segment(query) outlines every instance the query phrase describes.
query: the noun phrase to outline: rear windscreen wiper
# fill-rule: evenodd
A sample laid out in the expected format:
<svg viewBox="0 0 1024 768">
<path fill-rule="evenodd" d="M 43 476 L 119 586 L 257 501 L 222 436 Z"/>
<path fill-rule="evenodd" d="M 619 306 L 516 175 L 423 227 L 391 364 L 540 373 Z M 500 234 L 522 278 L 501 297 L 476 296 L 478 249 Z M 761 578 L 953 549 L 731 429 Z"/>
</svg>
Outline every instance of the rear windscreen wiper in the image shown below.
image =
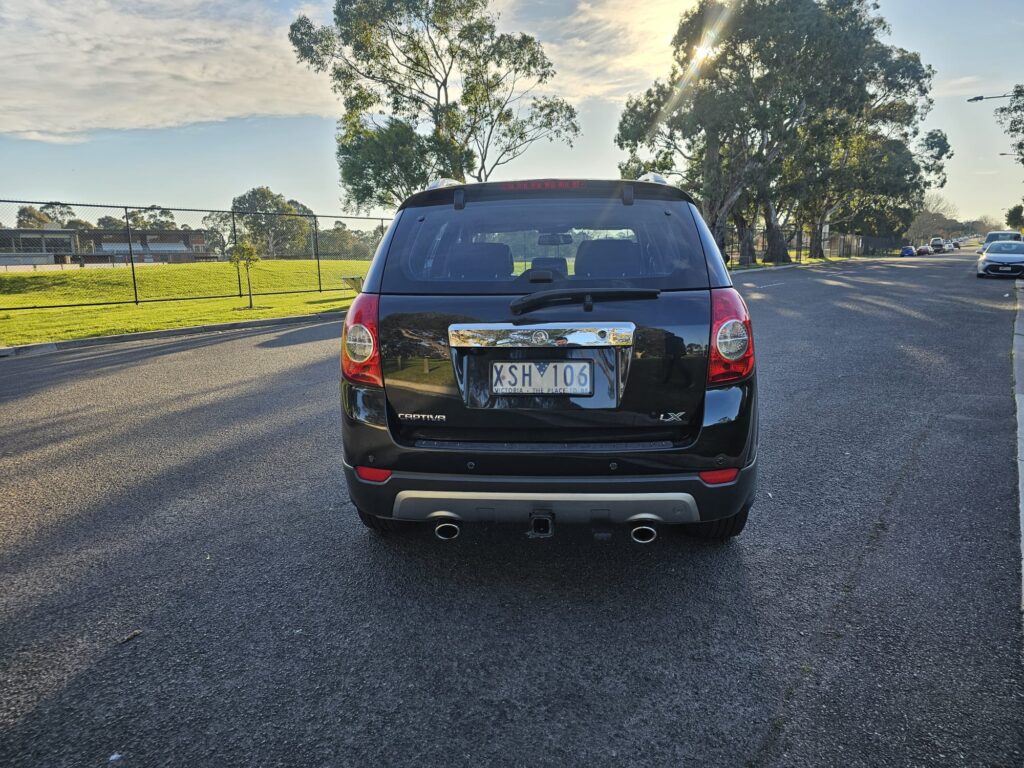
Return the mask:
<svg viewBox="0 0 1024 768">
<path fill-rule="evenodd" d="M 543 306 L 582 302 L 586 311 L 591 311 L 594 300 L 607 299 L 620 300 L 643 299 L 653 299 L 659 296 L 660 288 L 613 288 L 577 289 L 555 289 L 535 292 L 515 299 L 510 304 L 510 309 L 513 314 L 521 314 Z"/>
</svg>

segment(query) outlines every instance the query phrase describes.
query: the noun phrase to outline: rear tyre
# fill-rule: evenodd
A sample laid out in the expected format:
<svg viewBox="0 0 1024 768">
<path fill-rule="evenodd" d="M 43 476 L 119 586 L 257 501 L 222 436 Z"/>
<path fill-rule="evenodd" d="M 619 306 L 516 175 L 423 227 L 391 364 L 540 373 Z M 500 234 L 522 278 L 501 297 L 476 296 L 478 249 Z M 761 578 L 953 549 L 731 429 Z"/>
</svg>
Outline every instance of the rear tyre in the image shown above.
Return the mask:
<svg viewBox="0 0 1024 768">
<path fill-rule="evenodd" d="M 743 531 L 748 519 L 748 515 L 751 505 L 748 504 L 738 513 L 730 517 L 712 521 L 686 524 L 683 529 L 686 534 L 697 538 L 714 541 L 724 541 L 737 536 Z"/>
<path fill-rule="evenodd" d="M 408 533 L 412 528 L 414 524 L 408 521 L 385 518 L 380 517 L 357 510 L 359 518 L 363 525 L 378 534 L 384 536 Z"/>
</svg>

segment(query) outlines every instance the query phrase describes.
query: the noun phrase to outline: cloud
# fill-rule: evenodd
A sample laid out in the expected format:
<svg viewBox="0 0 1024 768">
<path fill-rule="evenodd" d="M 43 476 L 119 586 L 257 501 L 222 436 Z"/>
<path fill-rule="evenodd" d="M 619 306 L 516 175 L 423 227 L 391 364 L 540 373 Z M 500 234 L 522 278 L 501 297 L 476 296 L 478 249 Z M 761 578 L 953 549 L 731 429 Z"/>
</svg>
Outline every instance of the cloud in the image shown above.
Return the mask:
<svg viewBox="0 0 1024 768">
<path fill-rule="evenodd" d="M 0 5 L 0 68 L 4 80 L 0 96 L 0 133 L 31 140 L 68 143 L 84 140 L 91 130 L 159 128 L 252 115 L 336 115 L 340 111 L 326 77 L 309 72 L 296 61 L 287 38 L 287 27 L 294 15 L 275 14 L 255 0 L 94 0 L 84 3 L 61 0 L 4 0 Z"/>
<path fill-rule="evenodd" d="M 983 88 L 985 81 L 979 76 L 972 75 L 949 79 L 941 79 L 937 80 L 933 88 L 932 95 L 936 97 L 954 96 L 975 95 L 979 88 Z"/>
<path fill-rule="evenodd" d="M 649 87 L 654 79 L 668 75 L 672 60 L 671 41 L 683 12 L 696 4 L 691 0 L 654 0 L 636 3 L 619 0 L 579 0 L 562 4 L 536 0 L 504 1 L 502 11 L 502 28 L 525 31 L 538 37 L 559 73 L 553 86 L 559 93 L 574 102 L 592 98 L 620 101 Z"/>
<path fill-rule="evenodd" d="M 311 72 L 297 62 L 287 38 L 287 26 L 301 11 L 327 22 L 330 2 L 308 1 L 275 10 L 264 0 L 0 0 L 0 134 L 28 140 L 67 144 L 85 141 L 96 130 L 153 129 L 250 116 L 316 115 L 334 117 L 341 111 L 327 77 Z M 492 7 L 502 14 L 501 28 L 536 34 L 559 70 L 552 88 L 575 103 L 592 98 L 621 101 L 668 73 L 671 62 L 670 42 L 680 15 L 692 0 L 656 0 L 636 4 L 610 0 L 498 0 Z"/>
</svg>

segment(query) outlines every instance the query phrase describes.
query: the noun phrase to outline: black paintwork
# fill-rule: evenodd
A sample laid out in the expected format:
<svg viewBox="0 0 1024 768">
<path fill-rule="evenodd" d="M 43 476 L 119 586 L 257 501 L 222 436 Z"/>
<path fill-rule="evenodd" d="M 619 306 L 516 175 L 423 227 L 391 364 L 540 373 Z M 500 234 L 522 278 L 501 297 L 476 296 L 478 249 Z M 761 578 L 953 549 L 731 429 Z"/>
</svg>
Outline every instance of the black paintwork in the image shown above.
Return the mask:
<svg viewBox="0 0 1024 768">
<path fill-rule="evenodd" d="M 710 291 L 664 292 L 655 300 L 596 302 L 589 313 L 580 305 L 542 307 L 522 317 L 512 316 L 507 296 L 431 296 L 381 295 L 379 329 L 387 399 L 394 417 L 391 427 L 397 440 L 409 444 L 418 438 L 503 442 L 510 441 L 600 442 L 666 440 L 678 445 L 690 442 L 701 422 L 706 378 L 710 320 Z M 458 323 L 513 323 L 528 326 L 541 323 L 632 322 L 637 328 L 633 347 L 517 349 L 483 348 L 450 350 L 447 344 L 449 326 Z M 557 360 L 585 359 L 594 361 L 595 390 L 593 396 L 492 396 L 489 391 L 490 363 L 511 360 Z M 445 417 L 443 423 L 398 418 L 398 414 Z M 668 414 L 681 414 L 679 421 L 666 421 Z"/>
<path fill-rule="evenodd" d="M 501 490 L 495 483 L 574 486 L 586 491 L 585 477 L 612 492 L 677 489 L 700 496 L 702 519 L 729 516 L 754 497 L 757 430 L 756 375 L 729 387 L 706 388 L 712 291 L 732 284 L 709 231 L 691 203 L 689 207 L 698 226 L 712 289 L 662 291 L 655 299 L 595 301 L 589 308 L 577 303 L 538 307 L 514 316 L 508 295 L 434 295 L 380 294 L 378 328 L 385 387 L 381 389 L 342 382 L 345 465 L 389 468 L 396 474 L 386 484 L 365 483 L 346 471 L 352 497 L 361 510 L 389 516 L 395 495 L 402 489 L 463 488 Z M 518 324 L 631 322 L 637 327 L 632 347 L 449 349 L 448 327 L 457 323 L 513 323 Z M 594 390 L 591 396 L 494 396 L 489 389 L 490 363 L 505 360 L 560 360 L 585 359 L 594 362 Z M 746 467 L 737 482 L 711 490 L 696 477 L 697 470 Z M 397 224 L 393 224 L 377 253 L 365 285 L 366 291 L 379 292 L 384 259 Z M 417 194 L 407 205 L 452 204 L 451 188 Z M 499 192 L 499 185 L 475 185 L 465 188 L 474 202 Z M 644 184 L 642 193 L 690 199 L 674 188 Z M 616 195 L 623 183 L 608 182 Z"/>
</svg>

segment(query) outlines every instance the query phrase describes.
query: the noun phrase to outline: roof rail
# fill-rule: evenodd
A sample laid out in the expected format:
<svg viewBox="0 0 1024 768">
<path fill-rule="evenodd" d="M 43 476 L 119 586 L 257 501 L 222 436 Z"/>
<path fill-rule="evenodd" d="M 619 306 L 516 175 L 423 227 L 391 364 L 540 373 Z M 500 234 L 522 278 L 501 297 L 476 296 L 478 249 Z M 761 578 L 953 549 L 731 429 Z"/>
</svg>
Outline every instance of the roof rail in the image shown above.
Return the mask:
<svg viewBox="0 0 1024 768">
<path fill-rule="evenodd" d="M 461 182 L 450 178 L 440 178 L 432 181 L 425 187 L 424 191 L 426 191 L 448 187 L 457 186 L 461 186 L 465 184 L 465 182 Z"/>
<path fill-rule="evenodd" d="M 669 182 L 663 175 L 653 172 L 647 172 L 636 179 L 636 181 L 654 183 L 671 186 Z"/>
</svg>

